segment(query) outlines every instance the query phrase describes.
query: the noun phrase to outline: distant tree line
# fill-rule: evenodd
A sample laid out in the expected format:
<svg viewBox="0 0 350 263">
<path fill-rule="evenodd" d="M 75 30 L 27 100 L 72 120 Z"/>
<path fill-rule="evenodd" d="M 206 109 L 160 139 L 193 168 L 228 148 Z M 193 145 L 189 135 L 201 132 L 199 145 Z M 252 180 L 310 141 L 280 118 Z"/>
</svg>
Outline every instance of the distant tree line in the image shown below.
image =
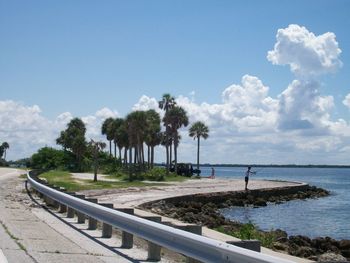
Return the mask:
<svg viewBox="0 0 350 263">
<path fill-rule="evenodd" d="M 116 169 L 122 169 L 129 174 L 130 181 L 138 173 L 154 168 L 155 152 L 155 147 L 162 145 L 165 149 L 166 170 L 167 174 L 171 168 L 177 171 L 178 157 L 178 149 L 181 139 L 179 132 L 180 129 L 189 125 L 188 117 L 186 112 L 182 107 L 178 106 L 173 96 L 169 94 L 164 94 L 159 102 L 159 108 L 164 111 L 163 119 L 155 110 L 142 111 L 138 110 L 127 114 L 125 118 L 106 118 L 102 124 L 101 129 L 102 135 L 105 135 L 108 142 L 108 153 L 102 151 L 107 146 L 102 142 L 91 140 L 89 143 L 86 139 L 86 128 L 84 123 L 81 119 L 77 118 L 72 119 L 67 125 L 66 129 L 60 132 L 59 136 L 56 140 L 57 144 L 62 146 L 62 150 L 45 147 L 32 156 L 30 165 L 35 168 L 53 169 L 59 167 L 70 170 L 79 171 L 94 170 L 95 174 L 98 167 L 102 165 L 106 169 L 112 171 Z M 197 140 L 197 169 L 199 167 L 200 138 L 207 139 L 210 131 L 207 126 L 202 122 L 197 122 L 192 124 L 189 130 L 189 135 Z"/>
</svg>

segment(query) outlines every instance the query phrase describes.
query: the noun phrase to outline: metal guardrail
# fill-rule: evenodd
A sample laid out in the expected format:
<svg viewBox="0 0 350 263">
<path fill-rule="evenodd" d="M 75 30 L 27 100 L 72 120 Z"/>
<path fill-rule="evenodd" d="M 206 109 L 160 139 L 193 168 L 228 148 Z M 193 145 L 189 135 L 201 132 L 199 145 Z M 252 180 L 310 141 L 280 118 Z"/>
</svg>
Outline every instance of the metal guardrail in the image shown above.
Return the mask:
<svg viewBox="0 0 350 263">
<path fill-rule="evenodd" d="M 203 262 L 255 263 L 293 263 L 291 261 L 252 251 L 212 239 L 191 233 L 168 226 L 164 225 L 108 208 L 90 202 L 53 189 L 40 183 L 35 180 L 27 172 L 27 177 L 28 181 L 33 188 L 52 199 L 86 215 L 100 221 L 144 239 L 152 242 L 160 246 Z"/>
</svg>

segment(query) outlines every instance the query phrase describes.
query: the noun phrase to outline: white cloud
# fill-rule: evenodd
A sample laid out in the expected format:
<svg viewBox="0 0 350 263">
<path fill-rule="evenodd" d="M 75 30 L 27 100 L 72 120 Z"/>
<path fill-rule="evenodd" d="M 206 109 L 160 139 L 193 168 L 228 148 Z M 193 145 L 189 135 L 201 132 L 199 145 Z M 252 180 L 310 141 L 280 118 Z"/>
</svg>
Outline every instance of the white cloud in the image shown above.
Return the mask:
<svg viewBox="0 0 350 263">
<path fill-rule="evenodd" d="M 119 115 L 117 111 L 113 111 L 110 109 L 105 107 L 99 110 L 95 113 L 96 117 L 103 119 L 106 119 L 112 117 L 110 118 L 115 118 Z"/>
<path fill-rule="evenodd" d="M 287 28 L 278 30 L 276 37 L 277 41 L 275 44 L 274 49 L 268 52 L 267 59 L 277 65 L 289 65 L 292 72 L 299 76 L 312 76 L 336 71 L 340 67 L 342 66 L 342 62 L 338 58 L 341 52 L 337 42 L 335 34 L 331 32 L 328 32 L 318 36 L 311 32 L 310 32 L 304 27 L 298 25 L 292 24 L 287 27 Z"/>
<path fill-rule="evenodd" d="M 342 101 L 344 105 L 348 107 L 350 110 L 350 92 L 349 95 L 348 93 L 343 101 Z"/>
<path fill-rule="evenodd" d="M 279 128 L 282 130 L 286 130 L 321 129 L 326 129 L 330 118 L 329 111 L 334 107 L 333 96 L 321 96 L 318 90 L 319 87 L 319 83 L 315 81 L 294 80 L 288 87 L 279 97 Z"/>
<path fill-rule="evenodd" d="M 0 121 L 1 125 L 0 130 L 0 142 L 7 141 L 11 145 L 7 155 L 9 159 L 17 159 L 27 157 L 46 145 L 49 146 L 57 147 L 55 141 L 61 131 L 65 129 L 68 122 L 74 117 L 71 113 L 67 112 L 60 114 L 53 120 L 45 118 L 41 113 L 40 107 L 36 105 L 30 106 L 23 105 L 22 103 L 9 100 L 5 101 L 0 101 Z M 91 138 L 100 140 L 104 139 L 100 132 L 102 122 L 107 117 L 115 117 L 119 114 L 107 108 L 103 108 L 95 113 L 94 115 L 84 116 L 81 118 L 86 125 L 87 129 L 86 135 L 87 141 Z"/>
<path fill-rule="evenodd" d="M 207 103 L 197 104 L 188 98 L 181 96 L 176 100 L 179 105 L 183 107 L 189 113 L 190 121 L 203 121 L 213 127 L 222 127 L 223 124 L 229 125 L 227 128 L 239 131 L 252 132 L 271 130 L 275 125 L 277 115 L 276 112 L 278 104 L 278 101 L 268 96 L 268 87 L 263 85 L 262 81 L 256 77 L 248 75 L 242 76 L 241 84 L 234 84 L 225 89 L 222 93 L 222 104 L 209 104 Z"/>
<path fill-rule="evenodd" d="M 132 111 L 141 110 L 145 111 L 147 110 L 154 109 L 159 113 L 162 111 L 159 109 L 159 105 L 158 102 L 155 98 L 151 98 L 145 95 L 144 94 L 134 106 L 133 105 Z"/>
</svg>

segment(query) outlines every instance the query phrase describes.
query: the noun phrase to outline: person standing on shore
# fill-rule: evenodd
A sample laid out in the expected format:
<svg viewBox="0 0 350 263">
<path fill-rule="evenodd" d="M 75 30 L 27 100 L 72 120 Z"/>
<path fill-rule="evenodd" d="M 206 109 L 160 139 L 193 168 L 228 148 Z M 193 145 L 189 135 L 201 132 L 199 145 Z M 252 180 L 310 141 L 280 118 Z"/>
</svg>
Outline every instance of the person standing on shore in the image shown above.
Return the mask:
<svg viewBox="0 0 350 263">
<path fill-rule="evenodd" d="M 251 174 L 255 174 L 256 173 L 251 171 L 251 169 L 250 165 L 247 169 L 247 170 L 245 174 L 245 188 L 246 192 L 248 190 L 247 185 L 248 187 L 249 177 Z"/>
<path fill-rule="evenodd" d="M 211 170 L 211 174 L 210 178 L 213 179 L 215 179 L 215 170 L 212 166 Z"/>
</svg>

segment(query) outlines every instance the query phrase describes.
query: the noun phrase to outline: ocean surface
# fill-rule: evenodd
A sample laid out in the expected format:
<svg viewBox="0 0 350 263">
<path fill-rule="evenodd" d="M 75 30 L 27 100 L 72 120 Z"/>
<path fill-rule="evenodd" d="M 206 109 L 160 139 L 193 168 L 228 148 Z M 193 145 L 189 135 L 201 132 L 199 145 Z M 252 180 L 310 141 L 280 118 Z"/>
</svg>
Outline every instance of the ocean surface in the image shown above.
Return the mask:
<svg viewBox="0 0 350 263">
<path fill-rule="evenodd" d="M 335 239 L 350 239 L 350 168 L 260 168 L 259 167 L 251 169 L 258 172 L 255 176 L 251 176 L 251 180 L 258 179 L 296 181 L 306 182 L 312 185 L 326 189 L 331 192 L 331 196 L 316 199 L 298 200 L 291 201 L 281 204 L 270 204 L 266 207 L 257 208 L 247 207 L 237 207 L 223 210 L 222 213 L 226 218 L 245 223 L 251 222 L 263 230 L 281 229 L 285 231 L 290 235 L 305 235 L 312 238 L 329 236 Z M 215 167 L 215 173 L 217 178 L 228 179 L 241 179 L 243 185 L 244 181 L 245 167 Z M 211 172 L 211 167 L 201 167 L 202 172 L 201 176 L 209 176 Z"/>
</svg>

